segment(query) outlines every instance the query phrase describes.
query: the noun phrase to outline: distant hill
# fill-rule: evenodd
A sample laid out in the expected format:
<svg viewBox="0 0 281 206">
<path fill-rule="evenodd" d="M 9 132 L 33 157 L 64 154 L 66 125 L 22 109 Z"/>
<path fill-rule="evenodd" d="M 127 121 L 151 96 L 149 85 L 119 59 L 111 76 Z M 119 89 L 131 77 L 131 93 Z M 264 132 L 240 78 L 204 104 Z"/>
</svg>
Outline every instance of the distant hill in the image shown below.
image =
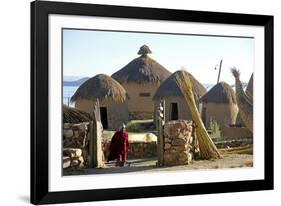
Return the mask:
<svg viewBox="0 0 281 206">
<path fill-rule="evenodd" d="M 89 79 L 89 77 L 84 77 L 82 78 L 77 80 L 71 81 L 63 81 L 63 86 L 79 86 Z"/>
</svg>

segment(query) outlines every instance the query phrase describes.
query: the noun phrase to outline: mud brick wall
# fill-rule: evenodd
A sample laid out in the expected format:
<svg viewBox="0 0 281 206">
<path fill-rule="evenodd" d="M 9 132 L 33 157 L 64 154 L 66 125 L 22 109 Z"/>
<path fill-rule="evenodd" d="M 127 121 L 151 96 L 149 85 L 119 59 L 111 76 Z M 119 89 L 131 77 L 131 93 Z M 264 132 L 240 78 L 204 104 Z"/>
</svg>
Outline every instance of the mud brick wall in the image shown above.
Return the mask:
<svg viewBox="0 0 281 206">
<path fill-rule="evenodd" d="M 182 165 L 189 164 L 190 162 L 193 158 L 193 152 L 196 145 L 195 137 L 193 133 L 192 121 L 184 120 L 177 120 L 173 121 L 170 121 L 164 124 L 164 165 L 170 166 L 175 165 Z"/>
</svg>

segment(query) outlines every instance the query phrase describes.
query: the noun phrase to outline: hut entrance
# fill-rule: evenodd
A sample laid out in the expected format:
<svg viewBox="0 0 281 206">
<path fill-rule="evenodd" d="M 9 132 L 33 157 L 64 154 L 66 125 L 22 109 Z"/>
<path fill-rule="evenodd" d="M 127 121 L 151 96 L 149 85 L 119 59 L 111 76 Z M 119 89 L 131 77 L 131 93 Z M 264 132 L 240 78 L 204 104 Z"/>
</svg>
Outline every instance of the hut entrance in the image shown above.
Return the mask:
<svg viewBox="0 0 281 206">
<path fill-rule="evenodd" d="M 178 104 L 176 103 L 171 103 L 171 111 L 170 109 L 171 113 L 170 118 L 172 120 L 178 120 Z"/>
<path fill-rule="evenodd" d="M 105 107 L 100 107 L 100 112 L 101 122 L 103 126 L 104 129 L 107 129 L 108 127 L 107 111 L 107 108 Z"/>
<path fill-rule="evenodd" d="M 206 119 L 206 111 L 207 113 L 206 109 L 207 111 L 206 107 L 203 107 L 202 112 L 202 120 L 205 126 L 206 126 L 206 122 L 207 124 Z"/>
</svg>

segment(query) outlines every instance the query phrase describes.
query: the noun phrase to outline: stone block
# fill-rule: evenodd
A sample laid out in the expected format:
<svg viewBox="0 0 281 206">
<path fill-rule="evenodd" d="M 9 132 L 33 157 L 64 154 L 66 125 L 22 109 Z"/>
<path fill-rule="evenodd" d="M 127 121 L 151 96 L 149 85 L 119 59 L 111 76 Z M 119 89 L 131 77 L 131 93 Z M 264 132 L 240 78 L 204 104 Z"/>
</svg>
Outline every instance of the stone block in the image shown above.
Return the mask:
<svg viewBox="0 0 281 206">
<path fill-rule="evenodd" d="M 187 143 L 185 139 L 179 138 L 176 138 L 172 139 L 172 143 L 171 141 L 172 146 L 182 146 L 186 144 Z"/>
<path fill-rule="evenodd" d="M 68 157 L 63 157 L 63 169 L 70 167 L 71 163 L 71 159 Z"/>
<path fill-rule="evenodd" d="M 78 157 L 82 156 L 82 149 L 76 148 L 63 148 L 63 155 L 65 156 L 74 157 Z"/>
<path fill-rule="evenodd" d="M 171 148 L 171 144 L 167 143 L 165 143 L 164 149 L 166 150 L 170 148 Z"/>
<path fill-rule="evenodd" d="M 187 135 L 192 132 L 192 123 L 191 121 L 183 120 L 176 120 L 174 121 L 170 121 L 165 124 L 164 129 L 164 136 L 167 137 L 177 137 L 181 136 L 182 137 Z"/>
<path fill-rule="evenodd" d="M 73 137 L 73 133 L 72 129 L 64 129 L 63 131 L 63 135 L 65 138 L 69 138 Z"/>
</svg>

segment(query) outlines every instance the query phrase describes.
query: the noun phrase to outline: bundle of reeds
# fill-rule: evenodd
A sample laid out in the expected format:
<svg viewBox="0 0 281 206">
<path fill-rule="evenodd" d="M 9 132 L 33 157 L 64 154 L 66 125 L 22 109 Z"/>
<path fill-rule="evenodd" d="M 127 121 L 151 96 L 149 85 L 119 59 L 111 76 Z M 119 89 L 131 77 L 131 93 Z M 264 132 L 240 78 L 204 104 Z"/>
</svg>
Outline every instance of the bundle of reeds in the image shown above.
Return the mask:
<svg viewBox="0 0 281 206">
<path fill-rule="evenodd" d="M 196 105 L 192 88 L 192 84 L 187 73 L 183 71 L 183 72 L 178 73 L 176 76 L 177 83 L 192 114 L 193 121 L 195 122 L 196 126 L 196 134 L 198 139 L 200 152 L 200 155 L 202 159 L 216 159 L 221 158 L 221 156 L 218 151 L 215 145 L 209 135 L 202 121 Z"/>
</svg>

